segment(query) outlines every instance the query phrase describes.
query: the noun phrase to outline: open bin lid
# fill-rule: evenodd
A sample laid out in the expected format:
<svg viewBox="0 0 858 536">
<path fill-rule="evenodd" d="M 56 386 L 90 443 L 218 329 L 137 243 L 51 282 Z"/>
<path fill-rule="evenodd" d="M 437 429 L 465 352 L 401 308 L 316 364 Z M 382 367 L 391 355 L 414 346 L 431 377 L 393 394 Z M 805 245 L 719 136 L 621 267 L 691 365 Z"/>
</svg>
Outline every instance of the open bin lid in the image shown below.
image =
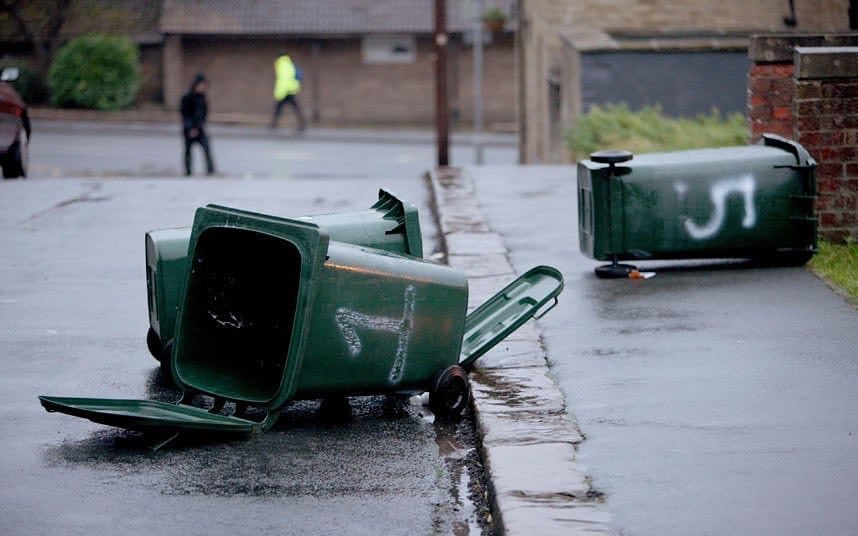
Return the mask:
<svg viewBox="0 0 858 536">
<path fill-rule="evenodd" d="M 259 423 L 236 417 L 212 413 L 204 409 L 193 406 L 146 400 L 60 397 L 39 396 L 42 406 L 49 412 L 58 412 L 83 418 L 105 425 L 143 432 L 150 431 L 189 431 L 244 434 L 252 432 Z"/>
<path fill-rule="evenodd" d="M 467 369 L 480 357 L 534 316 L 549 302 L 553 300 L 552 304 L 537 316 L 538 319 L 557 304 L 557 298 L 564 286 L 562 274 L 556 269 L 546 266 L 538 266 L 528 271 L 481 305 L 467 316 L 462 347 L 458 364 Z"/>
</svg>

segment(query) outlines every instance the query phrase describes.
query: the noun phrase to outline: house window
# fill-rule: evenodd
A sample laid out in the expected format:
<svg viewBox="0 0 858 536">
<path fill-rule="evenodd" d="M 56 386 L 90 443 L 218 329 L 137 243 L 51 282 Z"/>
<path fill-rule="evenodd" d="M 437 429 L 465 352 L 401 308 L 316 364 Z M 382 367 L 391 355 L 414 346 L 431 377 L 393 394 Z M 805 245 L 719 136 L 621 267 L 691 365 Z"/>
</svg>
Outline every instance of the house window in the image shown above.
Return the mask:
<svg viewBox="0 0 858 536">
<path fill-rule="evenodd" d="M 363 63 L 368 64 L 375 64 L 414 63 L 416 60 L 416 39 L 412 36 L 380 36 L 364 36 L 362 42 L 362 53 Z"/>
</svg>

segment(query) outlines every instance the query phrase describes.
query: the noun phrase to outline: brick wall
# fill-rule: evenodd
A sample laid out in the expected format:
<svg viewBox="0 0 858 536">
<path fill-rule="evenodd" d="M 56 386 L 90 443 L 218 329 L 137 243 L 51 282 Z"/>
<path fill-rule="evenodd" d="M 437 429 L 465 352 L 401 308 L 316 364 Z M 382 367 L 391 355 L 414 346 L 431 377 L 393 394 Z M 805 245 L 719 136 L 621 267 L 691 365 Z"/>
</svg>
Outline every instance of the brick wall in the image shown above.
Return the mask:
<svg viewBox="0 0 858 536">
<path fill-rule="evenodd" d="M 773 133 L 789 138 L 793 137 L 793 117 L 792 108 L 794 96 L 793 69 L 792 63 L 783 64 L 779 63 L 764 63 L 751 66 L 749 77 L 749 91 L 748 116 L 752 142 L 756 141 L 765 133 Z"/>
<path fill-rule="evenodd" d="M 753 62 L 748 80 L 748 111 L 750 138 L 753 143 L 765 132 L 775 133 L 800 142 L 818 162 L 817 172 L 819 195 L 816 207 L 820 220 L 820 236 L 839 242 L 849 236 L 858 240 L 858 34 L 835 34 L 831 35 L 782 35 L 753 37 L 749 53 Z"/>
<path fill-rule="evenodd" d="M 171 35 L 165 44 L 165 74 L 171 69 L 171 77 L 180 79 L 180 83 L 168 83 L 165 75 L 165 86 L 175 87 L 172 94 L 165 91 L 165 107 L 174 108 L 196 72 L 205 72 L 210 81 L 209 97 L 213 118 L 229 120 L 230 116 L 257 117 L 259 121 L 267 120 L 273 104 L 272 90 L 274 82 L 273 61 L 279 51 L 286 50 L 305 73 L 299 100 L 306 116 L 311 119 L 316 113 L 323 124 L 431 124 L 434 119 L 434 89 L 433 46 L 428 37 L 418 38 L 416 61 L 404 64 L 363 64 L 360 37 L 312 41 L 265 38 L 189 37 L 179 38 Z M 515 121 L 515 62 L 512 39 L 507 38 L 486 47 L 484 53 L 484 116 L 487 128 L 497 124 L 509 125 Z M 471 47 L 457 42 L 451 48 L 450 101 L 460 122 L 468 126 L 472 116 L 472 78 Z M 287 125 L 294 119 L 290 109 L 286 108 L 282 120 Z M 179 56 L 179 60 L 166 58 L 166 51 Z"/>
</svg>

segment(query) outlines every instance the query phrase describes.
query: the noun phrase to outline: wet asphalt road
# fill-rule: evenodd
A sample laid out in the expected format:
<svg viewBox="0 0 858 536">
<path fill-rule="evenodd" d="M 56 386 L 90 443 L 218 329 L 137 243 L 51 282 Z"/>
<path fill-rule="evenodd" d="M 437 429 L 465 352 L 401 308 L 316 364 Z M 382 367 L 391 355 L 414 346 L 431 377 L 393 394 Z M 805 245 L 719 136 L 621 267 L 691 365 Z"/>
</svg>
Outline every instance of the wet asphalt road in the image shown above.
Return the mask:
<svg viewBox="0 0 858 536">
<path fill-rule="evenodd" d="M 376 144 L 284 143 L 278 140 L 215 139 L 216 154 L 225 177 L 212 179 L 141 178 L 127 179 L 63 178 L 67 175 L 140 175 L 177 173 L 178 140 L 161 136 L 48 132 L 43 129 L 32 142 L 33 180 L 0 182 L 0 336 L 0 421 L 0 534 L 139 534 L 143 533 L 272 534 L 421 534 L 478 531 L 472 505 L 466 498 L 470 486 L 480 491 L 462 461 L 475 455 L 467 421 L 457 429 L 433 424 L 420 405 L 391 403 L 386 397 L 353 399 L 351 420 L 324 415 L 317 402 L 295 403 L 271 432 L 231 442 L 186 443 L 152 453 L 140 437 L 65 415 L 45 413 L 35 397 L 40 394 L 175 399 L 179 395 L 162 381 L 143 339 L 147 328 L 143 234 L 148 229 L 191 225 L 194 207 L 209 202 L 286 215 L 297 215 L 361 209 L 373 203 L 380 185 L 420 204 L 427 256 L 437 241 L 419 172 L 431 163 L 431 148 L 414 145 L 385 150 Z"/>
<path fill-rule="evenodd" d="M 587 465 L 595 488 L 603 493 L 620 532 L 633 535 L 808 535 L 853 535 L 858 528 L 858 411 L 858 313 L 804 268 L 751 269 L 728 266 L 660 271 L 655 278 L 644 281 L 596 279 L 591 270 L 599 264 L 578 253 L 576 191 L 574 167 L 470 168 L 484 213 L 493 229 L 503 234 L 518 272 L 536 263 L 553 264 L 563 271 L 567 286 L 555 311 L 540 322 L 553 371 L 586 438 L 580 449 L 580 460 Z"/>
</svg>

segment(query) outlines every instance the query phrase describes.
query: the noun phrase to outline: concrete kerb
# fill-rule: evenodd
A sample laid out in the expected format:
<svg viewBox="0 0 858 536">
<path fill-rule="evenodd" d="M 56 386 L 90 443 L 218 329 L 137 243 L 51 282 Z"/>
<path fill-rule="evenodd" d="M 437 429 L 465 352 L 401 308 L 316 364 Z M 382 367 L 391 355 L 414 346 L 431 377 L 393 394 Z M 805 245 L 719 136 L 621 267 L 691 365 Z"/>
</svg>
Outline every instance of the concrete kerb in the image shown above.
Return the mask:
<svg viewBox="0 0 858 536">
<path fill-rule="evenodd" d="M 591 487 L 584 468 L 576 461 L 577 447 L 583 439 L 573 418 L 566 412 L 564 396 L 550 374 L 539 331 L 534 322 L 530 322 L 508 339 L 480 359 L 471 375 L 473 403 L 485 466 L 491 482 L 496 520 L 502 532 L 510 535 L 539 534 L 543 535 L 616 534 L 608 509 Z M 479 207 L 473 182 L 463 170 L 455 168 L 438 168 L 428 173 L 448 263 L 464 271 L 470 284 L 469 308 L 472 309 L 506 284 L 514 273 L 503 238 L 491 231 Z"/>
<path fill-rule="evenodd" d="M 433 142 L 434 134 L 431 129 L 417 126 L 383 124 L 360 127 L 344 126 L 312 126 L 304 133 L 296 133 L 292 127 L 284 125 L 276 130 L 267 129 L 267 122 L 239 117 L 232 120 L 220 120 L 216 115 L 209 120 L 208 132 L 215 137 L 296 140 L 342 143 L 386 143 L 402 145 L 421 145 Z M 66 132 L 93 132 L 98 133 L 113 132 L 181 136 L 179 114 L 160 110 L 132 110 L 120 112 L 100 112 L 88 110 L 59 110 L 47 108 L 30 108 L 30 114 L 37 134 L 41 131 Z M 481 138 L 484 147 L 514 147 L 518 141 L 515 135 L 500 133 L 485 133 Z M 469 146 L 473 144 L 473 135 L 467 132 L 452 133 L 452 144 L 459 146 Z"/>
</svg>

